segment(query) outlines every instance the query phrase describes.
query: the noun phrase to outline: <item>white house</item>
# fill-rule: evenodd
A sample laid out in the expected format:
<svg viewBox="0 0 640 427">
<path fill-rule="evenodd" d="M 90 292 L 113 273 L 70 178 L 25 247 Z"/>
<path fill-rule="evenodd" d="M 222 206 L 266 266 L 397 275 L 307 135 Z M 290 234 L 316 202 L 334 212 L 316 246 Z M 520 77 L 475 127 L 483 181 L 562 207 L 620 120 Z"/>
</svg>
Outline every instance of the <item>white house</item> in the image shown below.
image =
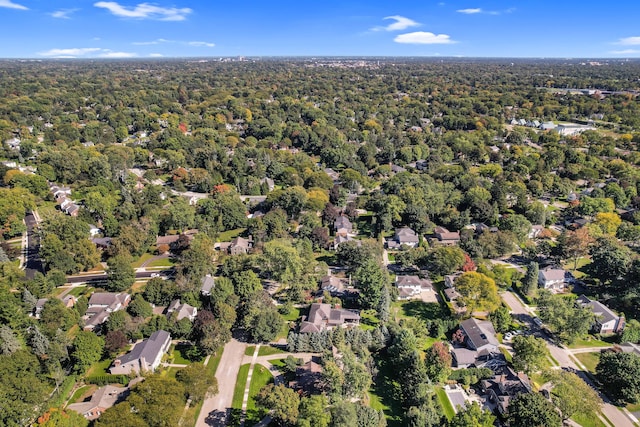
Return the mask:
<svg viewBox="0 0 640 427">
<path fill-rule="evenodd" d="M 593 332 L 601 334 L 621 333 L 625 326 L 625 318 L 616 314 L 605 305 L 596 300 L 592 300 L 582 294 L 576 301 L 576 303 L 582 306 L 591 308 L 595 317 L 594 322 L 591 328 Z"/>
<path fill-rule="evenodd" d="M 563 269 L 547 268 L 539 271 L 538 279 L 539 287 L 546 289 L 558 291 L 564 290 L 567 279 L 567 272 Z"/>
<path fill-rule="evenodd" d="M 427 279 L 421 279 L 420 277 L 412 275 L 400 275 L 396 277 L 396 286 L 398 290 L 398 300 L 407 300 L 415 298 L 420 298 L 420 296 L 423 291 L 428 292 L 433 292 L 433 287 L 431 281 Z"/>
</svg>

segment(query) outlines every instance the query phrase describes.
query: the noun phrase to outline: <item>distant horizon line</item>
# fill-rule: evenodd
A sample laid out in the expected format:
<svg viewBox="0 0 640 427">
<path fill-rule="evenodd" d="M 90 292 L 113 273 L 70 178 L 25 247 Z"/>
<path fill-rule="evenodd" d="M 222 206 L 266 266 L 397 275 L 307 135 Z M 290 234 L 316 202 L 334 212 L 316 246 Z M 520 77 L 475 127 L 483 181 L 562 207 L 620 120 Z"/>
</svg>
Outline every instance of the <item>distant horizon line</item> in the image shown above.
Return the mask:
<svg viewBox="0 0 640 427">
<path fill-rule="evenodd" d="M 619 62 L 640 61 L 640 57 L 586 57 L 538 56 L 521 57 L 499 56 L 459 56 L 455 55 L 449 56 L 385 55 L 225 55 L 218 56 L 165 56 L 159 57 L 145 56 L 113 58 L 95 57 L 78 57 L 74 58 L 68 57 L 0 57 L 0 61 L 26 61 L 33 62 L 62 61 L 99 61 L 103 62 L 116 61 L 133 61 L 148 60 L 152 61 L 173 60 L 202 60 L 239 59 L 249 60 L 256 59 L 289 59 L 312 60 L 330 59 L 347 60 L 390 60 L 394 59 L 433 60 L 507 60 L 517 61 L 540 60 L 565 61 L 569 60 L 594 61 L 614 61 Z"/>
</svg>

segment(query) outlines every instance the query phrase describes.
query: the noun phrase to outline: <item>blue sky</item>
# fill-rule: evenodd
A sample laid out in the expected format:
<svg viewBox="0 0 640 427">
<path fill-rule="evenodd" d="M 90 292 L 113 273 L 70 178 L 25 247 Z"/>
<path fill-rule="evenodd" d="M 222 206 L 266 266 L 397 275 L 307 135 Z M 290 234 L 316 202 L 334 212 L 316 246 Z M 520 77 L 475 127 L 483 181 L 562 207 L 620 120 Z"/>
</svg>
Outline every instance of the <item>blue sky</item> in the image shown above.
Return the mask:
<svg viewBox="0 0 640 427">
<path fill-rule="evenodd" d="M 237 2 L 209 0 L 160 0 L 149 2 L 134 0 L 99 1 L 73 0 L 0 0 L 0 16 L 3 24 L 0 33 L 0 58 L 78 58 L 272 56 L 409 56 L 629 58 L 640 57 L 640 2 L 633 0 L 604 2 L 597 5 L 577 0 L 498 1 L 480 0 L 451 1 L 405 0 L 327 0 L 312 2 L 301 0 L 246 0 Z"/>
</svg>

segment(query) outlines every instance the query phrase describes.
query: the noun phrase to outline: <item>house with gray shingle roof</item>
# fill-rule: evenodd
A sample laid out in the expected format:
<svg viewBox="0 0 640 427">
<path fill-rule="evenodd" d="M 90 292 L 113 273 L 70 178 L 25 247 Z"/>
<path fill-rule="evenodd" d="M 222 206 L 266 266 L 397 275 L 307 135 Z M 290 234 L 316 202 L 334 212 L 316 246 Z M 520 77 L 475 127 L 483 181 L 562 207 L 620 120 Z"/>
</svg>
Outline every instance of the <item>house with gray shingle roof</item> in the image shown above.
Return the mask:
<svg viewBox="0 0 640 427">
<path fill-rule="evenodd" d="M 113 365 L 109 370 L 111 374 L 123 374 L 127 375 L 133 372 L 139 373 L 146 372 L 153 372 L 160 364 L 163 356 L 167 351 L 171 344 L 171 337 L 168 331 L 160 330 L 155 332 L 147 339 L 139 343 L 129 352 L 122 356 L 115 359 Z"/>
<path fill-rule="evenodd" d="M 359 324 L 360 317 L 359 313 L 353 310 L 349 310 L 338 308 L 331 308 L 331 304 L 317 303 L 311 304 L 308 317 L 301 322 L 299 330 L 300 333 L 317 333 L 326 330 L 332 329 L 336 327 L 342 327 Z"/>
<path fill-rule="evenodd" d="M 604 334 L 617 333 L 621 333 L 625 326 L 625 318 L 616 314 L 605 305 L 596 300 L 592 300 L 582 294 L 576 301 L 576 303 L 585 308 L 590 308 L 593 312 L 595 318 L 591 328 L 594 333 Z"/>
</svg>

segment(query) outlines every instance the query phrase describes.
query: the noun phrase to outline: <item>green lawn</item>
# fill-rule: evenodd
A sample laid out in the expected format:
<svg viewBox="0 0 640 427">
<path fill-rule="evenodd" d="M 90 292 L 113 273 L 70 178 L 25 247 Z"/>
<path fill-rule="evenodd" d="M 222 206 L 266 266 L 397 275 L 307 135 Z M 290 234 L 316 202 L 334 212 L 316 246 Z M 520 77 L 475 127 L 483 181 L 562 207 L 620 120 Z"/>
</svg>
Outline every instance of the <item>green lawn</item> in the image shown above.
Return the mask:
<svg viewBox="0 0 640 427">
<path fill-rule="evenodd" d="M 241 234 L 246 231 L 246 228 L 237 228 L 239 229 L 230 230 L 223 232 L 221 232 L 218 236 L 217 240 L 220 242 L 226 242 L 230 241 L 234 238 L 239 236 Z"/>
<path fill-rule="evenodd" d="M 601 421 L 597 416 L 591 413 L 576 413 L 571 419 L 579 424 L 583 427 L 609 427 Z"/>
<path fill-rule="evenodd" d="M 286 314 L 281 314 L 281 315 L 285 321 L 289 322 L 293 321 L 297 321 L 300 316 L 300 309 L 296 307 L 292 307 L 289 313 L 285 315 Z"/>
<path fill-rule="evenodd" d="M 258 356 L 268 356 L 278 354 L 285 353 L 285 351 L 281 349 L 267 345 L 264 345 L 260 347 L 258 352 Z"/>
<path fill-rule="evenodd" d="M 234 390 L 232 402 L 232 409 L 241 409 L 243 400 L 244 392 L 248 375 L 250 364 L 243 364 L 239 369 Z"/>
<path fill-rule="evenodd" d="M 172 346 L 169 353 L 173 355 L 173 364 L 182 364 L 187 365 L 192 362 L 186 358 L 185 353 L 188 349 L 192 347 L 192 345 L 186 344 L 179 344 L 175 346 Z"/>
<path fill-rule="evenodd" d="M 78 298 L 83 295 L 87 295 L 91 293 L 94 289 L 93 287 L 88 287 L 85 285 L 81 285 L 83 286 L 79 286 L 75 287 L 69 291 L 68 295 L 72 295 Z"/>
<path fill-rule="evenodd" d="M 185 416 L 183 427 L 192 427 L 196 425 L 198 417 L 202 408 L 203 400 L 202 400 L 195 406 L 190 407 Z M 217 353 L 211 356 L 208 363 L 206 367 L 207 373 L 209 375 L 215 375 L 218 366 L 222 355 L 222 348 Z"/>
<path fill-rule="evenodd" d="M 568 345 L 569 348 L 574 349 L 582 348 L 597 347 L 608 347 L 613 344 L 600 340 L 593 336 L 589 335 L 589 337 L 576 339 L 572 344 Z"/>
<path fill-rule="evenodd" d="M 149 253 L 145 253 L 137 260 L 132 263 L 132 267 L 134 268 L 138 268 L 141 267 L 142 264 L 154 256 L 153 254 Z"/>
<path fill-rule="evenodd" d="M 259 364 L 256 364 L 253 371 L 250 386 L 249 396 L 247 406 L 247 415 L 245 425 L 250 426 L 255 424 L 261 420 L 263 414 L 257 410 L 255 403 L 255 397 L 263 387 L 272 382 L 273 382 L 273 377 L 267 368 Z"/>
<path fill-rule="evenodd" d="M 245 349 L 245 355 L 249 356 L 253 356 L 253 355 L 255 351 L 255 347 L 257 346 L 250 345 L 252 346 L 247 346 Z"/>
<path fill-rule="evenodd" d="M 91 367 L 87 372 L 86 376 L 106 375 L 109 374 L 108 369 L 113 361 L 110 359 L 106 359 L 98 362 L 91 366 Z"/>
<path fill-rule="evenodd" d="M 99 386 L 92 384 L 90 385 L 86 385 L 77 389 L 69 400 L 69 404 L 82 402 L 86 398 L 92 394 Z"/>
<path fill-rule="evenodd" d="M 149 263 L 146 267 L 171 267 L 175 265 L 174 260 L 170 257 L 166 257 L 164 258 L 159 258 L 154 260 Z"/>
<path fill-rule="evenodd" d="M 579 353 L 572 355 L 577 359 L 592 373 L 595 373 L 595 369 L 599 361 L 600 357 L 600 352 L 591 352 L 589 353 Z"/>
<path fill-rule="evenodd" d="M 445 416 L 450 420 L 455 416 L 455 411 L 444 389 L 439 386 L 436 390 L 436 396 Z"/>
<path fill-rule="evenodd" d="M 215 375 L 222 356 L 223 350 L 221 347 L 215 354 L 211 356 L 207 365 L 207 372 L 212 375 Z"/>
</svg>

